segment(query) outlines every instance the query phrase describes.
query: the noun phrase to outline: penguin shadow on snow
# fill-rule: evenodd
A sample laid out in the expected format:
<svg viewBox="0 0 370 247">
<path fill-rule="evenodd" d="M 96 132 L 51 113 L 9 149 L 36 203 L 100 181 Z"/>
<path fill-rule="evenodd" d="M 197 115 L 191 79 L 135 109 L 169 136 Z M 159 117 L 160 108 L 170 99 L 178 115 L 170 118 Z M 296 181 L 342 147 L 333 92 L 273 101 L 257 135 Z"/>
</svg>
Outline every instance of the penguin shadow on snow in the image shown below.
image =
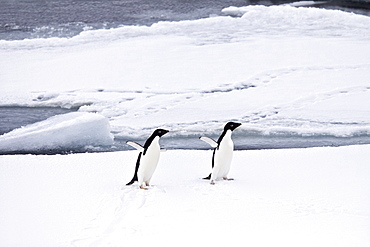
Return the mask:
<svg viewBox="0 0 370 247">
<path fill-rule="evenodd" d="M 144 146 L 132 141 L 125 142 L 139 151 L 140 151 L 137 160 L 133 177 L 130 182 L 126 184 L 128 186 L 138 182 L 140 189 L 148 190 L 150 182 L 158 163 L 161 151 L 162 153 L 166 149 L 161 149 L 159 143 L 159 139 L 164 135 L 170 131 L 162 129 L 156 129 L 146 141 Z M 234 148 L 234 144 L 231 138 L 232 132 L 241 125 L 241 123 L 229 122 L 224 127 L 224 129 L 217 141 L 205 136 L 200 137 L 199 139 L 207 143 L 213 148 L 212 165 L 212 171 L 205 179 L 211 180 L 210 184 L 214 185 L 216 180 L 224 179 L 225 180 L 233 180 L 233 178 L 227 178 L 230 169 Z"/>
</svg>

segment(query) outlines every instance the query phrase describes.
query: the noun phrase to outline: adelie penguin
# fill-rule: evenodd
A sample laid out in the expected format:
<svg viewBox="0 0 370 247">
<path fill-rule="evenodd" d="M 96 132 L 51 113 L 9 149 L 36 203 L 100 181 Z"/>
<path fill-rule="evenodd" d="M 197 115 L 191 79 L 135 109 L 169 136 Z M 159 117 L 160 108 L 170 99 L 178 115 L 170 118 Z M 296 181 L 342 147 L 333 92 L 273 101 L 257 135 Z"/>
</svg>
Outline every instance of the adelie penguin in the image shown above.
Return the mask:
<svg viewBox="0 0 370 247">
<path fill-rule="evenodd" d="M 229 122 L 224 126 L 224 129 L 221 135 L 218 139 L 217 142 L 210 138 L 204 136 L 200 137 L 201 140 L 206 142 L 211 145 L 214 149 L 212 159 L 212 171 L 210 175 L 203 179 L 210 179 L 213 186 L 218 178 L 219 179 L 230 180 L 234 180 L 227 177 L 229 172 L 232 159 L 233 156 L 234 144 L 231 138 L 232 133 L 235 129 L 241 125 L 241 123 Z"/>
<path fill-rule="evenodd" d="M 125 185 L 131 185 L 137 180 L 141 189 L 148 189 L 143 185 L 149 186 L 152 176 L 157 166 L 159 159 L 161 151 L 165 151 L 160 149 L 159 140 L 162 136 L 169 132 L 168 130 L 160 129 L 156 129 L 149 138 L 145 142 L 144 146 L 142 146 L 136 142 L 128 141 L 126 143 L 140 151 L 137 159 L 134 176 L 130 182 Z"/>
</svg>

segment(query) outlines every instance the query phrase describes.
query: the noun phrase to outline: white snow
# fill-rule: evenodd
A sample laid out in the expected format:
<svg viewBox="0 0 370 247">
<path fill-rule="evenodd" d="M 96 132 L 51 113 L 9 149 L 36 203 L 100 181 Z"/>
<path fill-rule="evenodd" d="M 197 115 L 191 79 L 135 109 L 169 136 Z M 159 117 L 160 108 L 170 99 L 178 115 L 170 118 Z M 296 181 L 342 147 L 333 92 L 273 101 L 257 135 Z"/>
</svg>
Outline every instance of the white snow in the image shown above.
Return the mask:
<svg viewBox="0 0 370 247">
<path fill-rule="evenodd" d="M 321 148 L 278 150 L 235 151 L 230 173 L 235 181 L 219 181 L 213 186 L 206 180 L 199 179 L 209 174 L 211 167 L 212 151 L 180 150 L 170 150 L 162 154 L 152 182 L 153 186 L 148 191 L 140 190 L 137 185 L 124 186 L 132 177 L 138 151 L 47 156 L 26 155 L 16 156 L 0 156 L 0 242 L 5 246 L 217 246 L 237 246 L 241 244 L 251 246 L 367 246 L 370 240 L 370 186 L 369 173 L 370 145 L 331 148 Z"/>
<path fill-rule="evenodd" d="M 214 134 L 218 133 L 222 125 L 230 119 L 243 121 L 243 131 L 262 131 L 267 135 L 283 129 L 298 135 L 320 133 L 336 136 L 349 136 L 358 134 L 356 123 L 361 123 L 361 133 L 370 133 L 370 95 L 370 28 L 370 18 L 340 11 L 309 8 L 296 8 L 288 6 L 249 6 L 240 8 L 230 7 L 223 10 L 225 14 L 233 15 L 237 12 L 240 17 L 221 16 L 192 21 L 162 22 L 148 26 L 124 26 L 117 29 L 86 31 L 71 39 L 61 38 L 39 39 L 16 41 L 0 41 L 0 90 L 2 94 L 0 105 L 79 107 L 82 112 L 96 112 L 108 118 L 115 137 L 145 139 L 155 128 L 164 127 L 183 135 L 199 135 L 205 130 L 214 130 Z M 331 104 L 331 108 L 324 111 L 318 106 Z M 333 126 L 333 122 L 342 124 Z"/>
<path fill-rule="evenodd" d="M 54 150 L 70 148 L 82 148 L 89 146 L 109 145 L 113 144 L 113 136 L 110 132 L 109 120 L 99 114 L 79 112 L 71 112 L 73 113 L 64 114 L 55 116 L 43 121 L 20 128 L 0 136 L 0 152 L 24 151 L 33 152 L 41 150 Z"/>
<path fill-rule="evenodd" d="M 111 143 L 113 136 L 145 140 L 154 129 L 160 127 L 172 131 L 162 139 L 177 135 L 190 136 L 219 134 L 225 122 L 232 120 L 244 123 L 233 136 L 256 132 L 261 134 L 288 133 L 295 135 L 330 135 L 339 137 L 370 136 L 370 18 L 340 11 L 284 6 L 251 6 L 242 8 L 228 7 L 223 12 L 228 15 L 191 21 L 157 23 L 151 26 L 128 26 L 107 30 L 86 31 L 73 38 L 57 38 L 14 41 L 0 41 L 0 105 L 39 106 L 80 107 L 78 113 L 56 117 L 0 136 L 0 148 L 20 148 L 24 145 L 42 145 L 48 141 L 55 145 L 71 145 L 71 141 L 84 145 L 90 142 Z M 281 150 L 235 151 L 230 174 L 236 181 L 219 181 L 214 187 L 200 178 L 210 174 L 212 151 L 170 150 L 162 155 L 152 181 L 155 186 L 148 191 L 124 186 L 132 177 L 137 155 L 136 151 L 45 156 L 39 155 L 0 156 L 0 244 L 6 246 L 195 246 L 202 245 L 293 246 L 367 246 L 370 241 L 369 145 L 347 147 Z"/>
</svg>

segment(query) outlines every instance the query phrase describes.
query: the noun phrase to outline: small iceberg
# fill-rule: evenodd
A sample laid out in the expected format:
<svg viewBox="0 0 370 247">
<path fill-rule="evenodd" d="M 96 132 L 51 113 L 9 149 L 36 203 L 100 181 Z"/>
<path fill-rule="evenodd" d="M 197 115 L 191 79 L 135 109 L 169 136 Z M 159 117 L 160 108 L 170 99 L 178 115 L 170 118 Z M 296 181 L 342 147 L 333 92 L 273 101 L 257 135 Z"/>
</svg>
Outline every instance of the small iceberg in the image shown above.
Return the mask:
<svg viewBox="0 0 370 247">
<path fill-rule="evenodd" d="M 14 130 L 1 136 L 0 137 L 0 153 L 22 153 L 26 152 L 37 153 L 43 153 L 51 151 L 69 151 L 79 149 L 83 149 L 89 146 L 104 146 L 113 144 L 113 136 L 110 132 L 110 127 L 108 119 L 101 115 L 93 113 L 77 112 L 70 113 L 54 116 L 45 120 L 20 128 Z"/>
</svg>

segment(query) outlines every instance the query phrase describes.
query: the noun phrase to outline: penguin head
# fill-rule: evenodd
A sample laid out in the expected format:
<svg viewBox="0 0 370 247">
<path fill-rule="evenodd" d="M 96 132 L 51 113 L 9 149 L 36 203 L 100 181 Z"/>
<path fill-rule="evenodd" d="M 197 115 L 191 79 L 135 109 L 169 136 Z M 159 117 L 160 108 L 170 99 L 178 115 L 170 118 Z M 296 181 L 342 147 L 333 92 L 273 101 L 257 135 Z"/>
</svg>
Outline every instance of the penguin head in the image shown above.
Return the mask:
<svg viewBox="0 0 370 247">
<path fill-rule="evenodd" d="M 229 130 L 233 131 L 234 130 L 241 125 L 241 123 L 229 122 L 225 125 L 224 130 Z"/>
<path fill-rule="evenodd" d="M 153 134 L 155 136 L 159 136 L 160 137 L 164 135 L 169 132 L 168 130 L 160 129 L 156 129 Z"/>
</svg>

